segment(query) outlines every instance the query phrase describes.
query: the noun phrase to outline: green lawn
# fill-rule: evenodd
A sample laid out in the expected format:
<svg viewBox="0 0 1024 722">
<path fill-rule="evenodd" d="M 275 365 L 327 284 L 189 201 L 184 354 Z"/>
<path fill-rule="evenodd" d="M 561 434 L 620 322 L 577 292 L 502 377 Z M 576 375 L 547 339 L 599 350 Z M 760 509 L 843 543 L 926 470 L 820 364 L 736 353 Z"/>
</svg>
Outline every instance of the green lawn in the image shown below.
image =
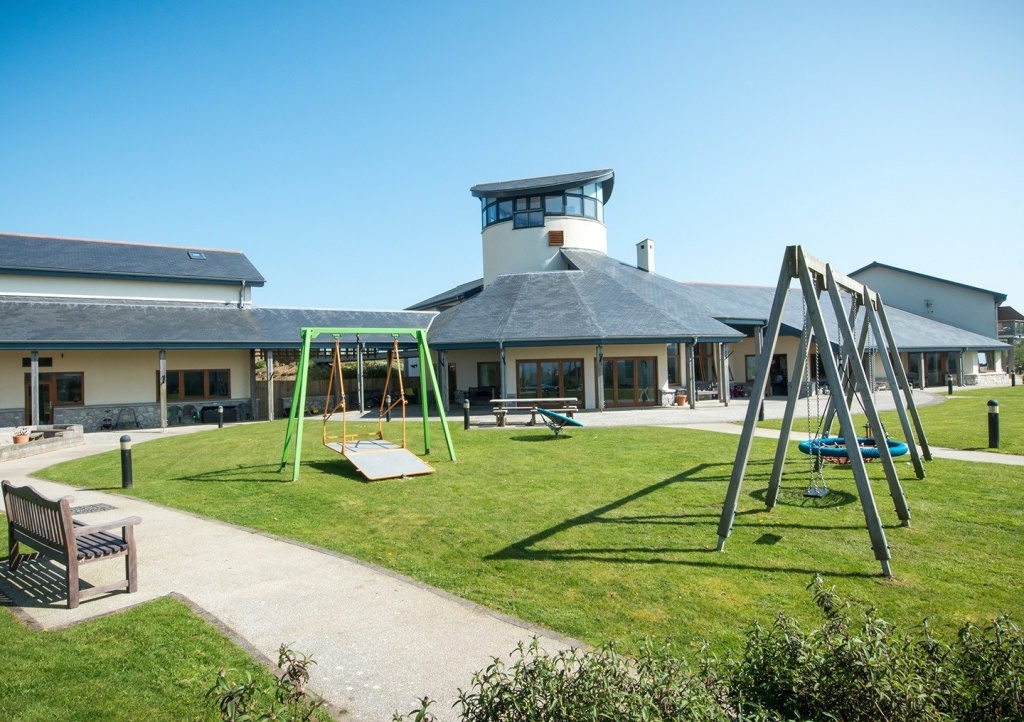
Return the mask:
<svg viewBox="0 0 1024 722">
<path fill-rule="evenodd" d="M 887 618 L 912 624 L 931 616 L 932 624 L 949 631 L 966 619 L 988 619 L 1005 610 L 1022 617 L 1024 578 L 1018 552 L 1024 535 L 1024 505 L 1020 469 L 937 460 L 930 463 L 928 480 L 916 481 L 907 462 L 898 464 L 914 519 L 912 528 L 898 528 L 883 479 L 873 482 L 892 550 L 893 581 L 880 578 L 848 470 L 830 468 L 828 483 L 836 491 L 821 502 L 804 499 L 809 459 L 793 451 L 780 505 L 771 513 L 763 511 L 763 491 L 774 446 L 757 439 L 734 532 L 724 554 L 715 553 L 716 529 L 738 437 L 683 429 L 649 428 L 577 428 L 558 441 L 544 428 L 454 431 L 458 462 L 447 461 L 439 428 L 434 428 L 434 475 L 366 484 L 341 457 L 319 445 L 319 423 L 307 424 L 301 479 L 295 484 L 277 470 L 285 427 L 281 422 L 246 425 L 150 442 L 135 447 L 135 496 L 339 551 L 398 571 L 490 607 L 594 643 L 615 639 L 632 649 L 640 638 L 670 636 L 688 643 L 706 637 L 720 647 L 737 645 L 752 618 L 769 619 L 780 609 L 809 621 L 818 619 L 804 587 L 817 571 L 858 604 L 876 604 Z M 49 468 L 47 478 L 119 493 L 119 455 L 115 452 Z M 410 448 L 422 450 L 419 434 L 410 426 Z"/>
<path fill-rule="evenodd" d="M 955 393 L 942 403 L 918 408 L 929 444 L 949 448 L 1024 455 L 1024 386 L 975 389 L 954 389 Z M 988 403 L 991 398 L 999 402 L 1000 428 L 1000 449 L 988 450 Z M 895 438 L 904 437 L 896 412 L 884 412 L 881 417 L 888 433 Z M 794 436 L 790 439 L 796 441 L 806 438 L 807 420 L 799 417 L 793 423 Z M 758 424 L 762 428 L 781 429 L 781 420 L 770 419 Z M 866 419 L 863 413 L 854 413 L 855 425 L 861 429 Z M 805 400 L 800 400 L 797 414 L 806 414 Z M 853 401 L 853 411 L 860 411 L 859 402 Z M 816 415 L 815 404 L 812 400 L 812 415 Z M 825 406 L 823 399 L 819 406 L 823 413 Z M 838 434 L 838 420 L 832 430 Z"/>
<path fill-rule="evenodd" d="M 0 719 L 16 722 L 91 721 L 99 720 L 134 722 L 139 720 L 176 722 L 219 719 L 213 704 L 203 696 L 215 681 L 219 669 L 226 667 L 250 672 L 254 678 L 270 679 L 268 672 L 179 601 L 162 599 L 113 615 L 62 630 L 37 632 L 24 627 L 10 613 L 0 613 L 0 644 L 4 658 L 4 671 L 0 678 Z"/>
</svg>

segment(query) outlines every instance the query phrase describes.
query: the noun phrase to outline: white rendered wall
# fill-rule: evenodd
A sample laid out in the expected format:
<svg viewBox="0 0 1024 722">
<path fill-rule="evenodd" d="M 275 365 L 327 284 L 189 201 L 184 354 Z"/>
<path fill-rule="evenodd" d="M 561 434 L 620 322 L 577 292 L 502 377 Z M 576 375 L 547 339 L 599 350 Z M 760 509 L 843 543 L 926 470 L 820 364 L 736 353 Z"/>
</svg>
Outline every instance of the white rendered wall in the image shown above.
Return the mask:
<svg viewBox="0 0 1024 722">
<path fill-rule="evenodd" d="M 856 279 L 881 294 L 884 304 L 993 338 L 997 337 L 997 313 L 995 300 L 992 294 L 885 268 L 872 268 L 857 274 Z"/>
<path fill-rule="evenodd" d="M 59 297 L 141 300 L 165 300 L 238 304 L 241 284 L 176 283 L 155 281 L 86 278 L 0 274 L 0 295 Z M 251 304 L 251 287 L 246 286 L 244 290 L 244 303 Z"/>
<path fill-rule="evenodd" d="M 40 367 L 40 373 L 80 372 L 84 374 L 84 405 L 111 405 L 139 403 L 153 403 L 157 401 L 157 373 L 159 366 L 159 355 L 157 350 L 125 351 L 76 351 L 42 350 L 39 357 L 53 358 L 53 367 Z M 230 369 L 230 396 L 237 398 L 247 398 L 250 392 L 249 375 L 249 349 L 206 350 L 167 350 L 167 370 Z M 0 408 L 25 408 L 25 375 L 31 369 L 22 367 L 22 358 L 30 357 L 30 351 L 0 351 Z"/>
<path fill-rule="evenodd" d="M 484 286 L 488 285 L 497 275 L 544 271 L 565 270 L 565 264 L 560 262 L 559 247 L 548 245 L 548 230 L 564 230 L 564 248 L 579 248 L 607 253 L 607 230 L 604 224 L 595 220 L 569 216 L 547 216 L 543 227 L 514 229 L 512 220 L 492 225 L 482 231 Z"/>
</svg>

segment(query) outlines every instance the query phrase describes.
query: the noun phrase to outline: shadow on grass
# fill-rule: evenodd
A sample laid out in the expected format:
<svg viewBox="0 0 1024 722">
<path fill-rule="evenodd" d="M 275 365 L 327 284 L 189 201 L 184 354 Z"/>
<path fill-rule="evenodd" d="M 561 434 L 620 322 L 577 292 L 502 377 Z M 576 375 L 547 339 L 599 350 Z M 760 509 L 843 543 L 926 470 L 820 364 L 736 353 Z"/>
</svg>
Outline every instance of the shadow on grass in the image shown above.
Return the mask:
<svg viewBox="0 0 1024 722">
<path fill-rule="evenodd" d="M 550 432 L 542 434 L 539 433 L 527 436 L 512 436 L 508 438 L 512 441 L 523 442 L 535 442 L 560 441 L 563 439 L 572 439 L 572 436 L 563 432 L 560 437 L 556 437 Z M 538 427 L 538 432 L 544 429 L 542 427 Z"/>
<path fill-rule="evenodd" d="M 648 565 L 664 564 L 684 566 L 789 573 L 804 576 L 825 571 L 820 568 L 811 568 L 732 563 L 699 559 L 682 559 L 665 555 L 700 555 L 717 554 L 715 545 L 696 547 L 617 547 L 537 548 L 540 544 L 579 527 L 597 524 L 665 524 L 681 526 L 706 526 L 709 531 L 709 540 L 717 541 L 716 527 L 721 513 L 637 516 L 615 517 L 610 513 L 677 483 L 709 480 L 702 473 L 720 464 L 701 464 L 672 477 L 650 485 L 601 507 L 567 520 L 513 543 L 498 551 L 486 556 L 485 560 L 596 562 Z M 781 525 L 776 528 L 819 529 L 827 530 L 858 529 L 862 527 L 847 525 L 820 526 L 795 524 Z M 862 577 L 867 578 L 877 575 L 866 573 L 829 571 L 830 576 Z M 746 510 L 737 513 L 736 518 L 766 513 L 765 510 Z M 719 555 L 715 559 L 725 559 Z"/>
<path fill-rule="evenodd" d="M 242 465 L 171 477 L 171 481 L 182 481 L 216 483 L 231 482 L 272 483 L 291 482 L 290 474 L 286 474 L 279 463 L 272 464 Z"/>
<path fill-rule="evenodd" d="M 804 508 L 836 508 L 857 502 L 859 498 L 855 494 L 830 487 L 827 495 L 821 498 L 809 497 L 804 496 L 807 487 L 780 487 L 777 502 L 779 504 Z M 767 489 L 757 489 L 749 493 L 750 497 L 762 503 L 766 503 Z"/>
</svg>

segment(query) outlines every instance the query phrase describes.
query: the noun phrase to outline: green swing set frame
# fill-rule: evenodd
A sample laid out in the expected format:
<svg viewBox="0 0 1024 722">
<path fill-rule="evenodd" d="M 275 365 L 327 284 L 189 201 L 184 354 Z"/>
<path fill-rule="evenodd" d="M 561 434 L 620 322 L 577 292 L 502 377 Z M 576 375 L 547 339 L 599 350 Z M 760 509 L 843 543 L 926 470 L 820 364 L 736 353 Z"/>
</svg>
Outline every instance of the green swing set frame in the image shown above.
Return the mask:
<svg viewBox="0 0 1024 722">
<path fill-rule="evenodd" d="M 430 355 L 426 329 L 412 328 L 332 327 L 302 327 L 301 332 L 302 343 L 296 382 L 289 414 L 281 460 L 280 470 L 284 470 L 288 462 L 291 450 L 294 450 L 292 481 L 297 481 L 299 476 L 303 430 L 302 417 L 305 409 L 310 351 L 313 340 L 322 335 L 332 336 L 336 339 L 345 336 L 361 337 L 379 335 L 388 336 L 396 340 L 403 336 L 410 336 L 416 341 L 421 370 L 418 394 L 421 400 L 422 418 L 425 453 L 430 455 L 431 443 L 428 404 L 428 379 L 439 416 L 450 460 L 456 460 L 454 447 L 435 371 Z"/>
</svg>

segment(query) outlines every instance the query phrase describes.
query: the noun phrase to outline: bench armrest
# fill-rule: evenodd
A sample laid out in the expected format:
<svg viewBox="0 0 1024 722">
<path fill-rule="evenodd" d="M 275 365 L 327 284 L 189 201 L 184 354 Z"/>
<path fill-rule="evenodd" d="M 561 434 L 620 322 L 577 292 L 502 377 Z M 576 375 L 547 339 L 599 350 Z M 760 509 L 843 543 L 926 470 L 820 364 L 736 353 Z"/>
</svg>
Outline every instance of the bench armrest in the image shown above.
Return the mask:
<svg viewBox="0 0 1024 722">
<path fill-rule="evenodd" d="M 136 525 L 141 523 L 141 518 L 137 516 L 133 516 L 109 522 L 85 526 L 79 526 L 74 528 L 74 536 L 77 538 L 81 536 L 112 529 Z"/>
</svg>

